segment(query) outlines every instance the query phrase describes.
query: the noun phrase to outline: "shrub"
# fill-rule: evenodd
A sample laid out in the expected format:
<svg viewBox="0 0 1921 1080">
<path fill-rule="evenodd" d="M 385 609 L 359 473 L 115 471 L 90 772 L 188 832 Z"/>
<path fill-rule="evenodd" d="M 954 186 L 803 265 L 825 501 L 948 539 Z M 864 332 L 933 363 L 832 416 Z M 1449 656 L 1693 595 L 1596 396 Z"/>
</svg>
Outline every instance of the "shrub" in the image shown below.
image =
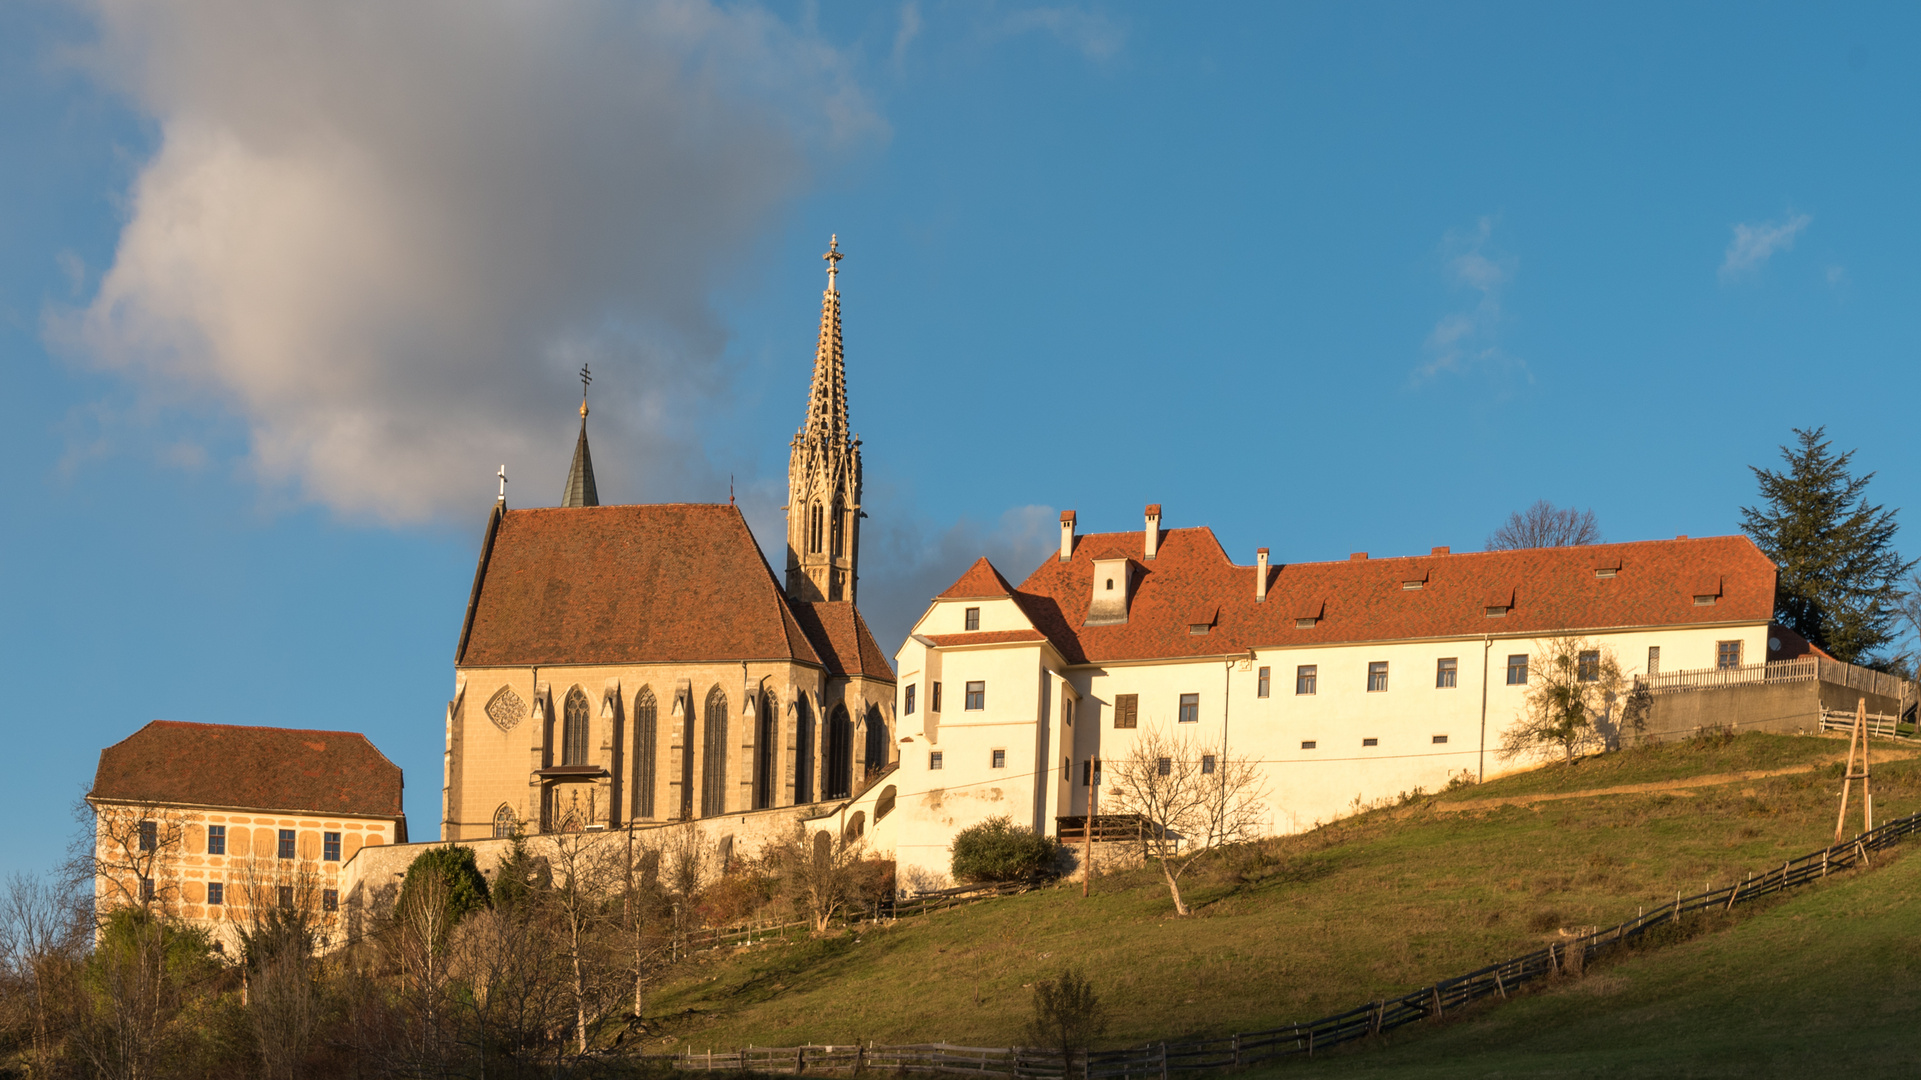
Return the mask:
<svg viewBox="0 0 1921 1080">
<path fill-rule="evenodd" d="M 1061 1052 L 1065 1075 L 1073 1075 L 1073 1052 L 1087 1049 L 1105 1030 L 1107 1023 L 1106 1009 L 1084 973 L 1074 967 L 1066 967 L 1055 978 L 1041 980 L 1034 984 L 1033 1015 L 1024 1033 L 1031 1045 Z"/>
<path fill-rule="evenodd" d="M 1052 870 L 1059 850 L 1058 841 L 1014 824 L 1006 816 L 998 816 L 961 830 L 952 841 L 952 874 L 958 881 L 993 882 L 1020 880 L 1040 876 Z"/>
<path fill-rule="evenodd" d="M 398 910 L 407 911 L 410 903 L 430 902 L 425 898 L 436 897 L 444 905 L 445 927 L 450 928 L 471 912 L 490 906 L 489 887 L 477 867 L 474 850 L 466 846 L 449 845 L 430 848 L 417 856 L 409 866 L 402 884 L 398 905 Z"/>
</svg>

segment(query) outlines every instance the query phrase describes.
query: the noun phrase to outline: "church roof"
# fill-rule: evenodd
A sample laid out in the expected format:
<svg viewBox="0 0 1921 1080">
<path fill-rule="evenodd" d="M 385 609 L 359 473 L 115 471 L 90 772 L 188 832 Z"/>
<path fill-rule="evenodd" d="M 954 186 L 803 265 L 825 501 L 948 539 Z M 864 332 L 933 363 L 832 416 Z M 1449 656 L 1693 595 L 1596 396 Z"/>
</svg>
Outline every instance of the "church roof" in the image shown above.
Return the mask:
<svg viewBox="0 0 1921 1080">
<path fill-rule="evenodd" d="M 812 664 L 824 663 L 788 604 L 738 508 L 721 504 L 653 504 L 495 511 L 483 551 L 456 662 L 458 666 L 716 661 L 790 659 Z"/>
<path fill-rule="evenodd" d="M 955 583 L 938 595 L 938 599 L 988 598 L 1012 595 L 1016 590 L 998 571 L 984 555 L 976 561 Z"/>
<path fill-rule="evenodd" d="M 402 770 L 388 759 L 361 733 L 155 720 L 102 752 L 90 797 L 107 801 L 260 809 L 404 820 Z"/>
<path fill-rule="evenodd" d="M 1209 528 L 1165 529 L 1155 559 L 1145 560 L 1141 532 L 1093 534 L 1080 537 L 1069 561 L 1049 556 L 1013 594 L 1025 612 L 1070 663 L 1227 655 L 1248 649 L 1393 640 L 1594 631 L 1628 627 L 1766 623 L 1773 614 L 1775 567 L 1747 538 L 1735 536 L 1520 550 L 1287 564 L 1271 568 L 1266 602 L 1256 601 L 1255 567 L 1232 564 Z M 1138 568 L 1125 623 L 1085 626 L 1093 586 L 1093 560 L 1127 558 Z M 984 559 L 946 594 L 957 595 L 986 564 Z M 1508 609 L 1500 618 L 1487 615 L 1491 606 Z M 1191 632 L 1196 621 L 1208 625 L 1205 633 Z"/>
<path fill-rule="evenodd" d="M 586 407 L 583 402 L 581 427 L 574 456 L 568 475 L 561 505 L 565 507 L 598 507 L 599 503 L 586 430 Z"/>
<path fill-rule="evenodd" d="M 792 601 L 791 606 L 797 619 L 831 674 L 850 676 L 862 676 L 888 682 L 896 680 L 893 667 L 875 641 L 865 621 L 851 602 L 839 601 L 805 602 Z"/>
</svg>

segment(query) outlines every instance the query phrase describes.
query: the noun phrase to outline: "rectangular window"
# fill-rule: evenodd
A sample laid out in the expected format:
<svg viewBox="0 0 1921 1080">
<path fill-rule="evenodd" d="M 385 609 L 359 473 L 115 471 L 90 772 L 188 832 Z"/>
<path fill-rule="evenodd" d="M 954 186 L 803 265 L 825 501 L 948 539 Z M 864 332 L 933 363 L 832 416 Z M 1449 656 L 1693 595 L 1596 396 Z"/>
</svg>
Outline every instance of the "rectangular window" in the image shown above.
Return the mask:
<svg viewBox="0 0 1921 1080">
<path fill-rule="evenodd" d="M 329 888 L 322 891 L 322 910 L 326 912 L 334 912 L 338 910 L 338 890 Z"/>
<path fill-rule="evenodd" d="M 1717 654 L 1716 667 L 1723 669 L 1740 667 L 1742 662 L 1742 641 L 1736 640 L 1717 642 Z"/>
<path fill-rule="evenodd" d="M 1385 692 L 1388 687 L 1388 662 L 1369 662 L 1368 667 L 1367 692 Z"/>
<path fill-rule="evenodd" d="M 1203 774 L 1213 774 L 1216 770 L 1216 766 L 1217 760 L 1215 755 L 1203 755 L 1201 763 L 1201 770 Z"/>
<path fill-rule="evenodd" d="M 340 861 L 341 853 L 341 832 L 324 832 L 323 837 L 323 861 L 336 862 Z"/>
<path fill-rule="evenodd" d="M 942 703 L 941 684 L 938 680 L 930 683 L 930 712 L 937 714 L 942 711 Z"/>
<path fill-rule="evenodd" d="M 224 855 L 226 851 L 226 825 L 209 825 L 207 831 L 207 844 L 206 855 Z"/>
<path fill-rule="evenodd" d="M 220 882 L 211 882 L 206 885 L 207 893 L 207 901 L 208 905 L 216 906 L 224 904 L 224 885 Z"/>
<path fill-rule="evenodd" d="M 1063 781 L 1071 781 L 1071 760 L 1067 757 L 1063 757 L 1062 774 Z"/>
<path fill-rule="evenodd" d="M 995 749 L 991 751 L 991 767 L 995 769 L 1004 769 L 1006 766 L 1006 751 L 1003 749 Z"/>
<path fill-rule="evenodd" d="M 1303 740 L 1300 745 L 1302 750 L 1312 750 L 1316 748 L 1317 744 L 1315 740 Z"/>
<path fill-rule="evenodd" d="M 139 880 L 139 886 L 140 902 L 145 903 L 150 903 L 154 900 L 155 892 L 154 881 L 150 878 L 143 876 Z"/>
<path fill-rule="evenodd" d="M 1267 699 L 1270 695 L 1270 677 L 1271 669 L 1267 667 L 1259 667 L 1257 675 L 1257 697 Z"/>
<path fill-rule="evenodd" d="M 1378 738 L 1368 737 L 1364 737 L 1361 744 L 1365 747 L 1378 747 Z"/>
<path fill-rule="evenodd" d="M 1442 735 L 1436 735 L 1432 736 L 1432 744 L 1445 744 L 1448 742 L 1449 736 L 1444 734 Z"/>
<path fill-rule="evenodd" d="M 1317 691 L 1317 665 L 1302 665 L 1297 667 L 1297 674 L 1296 691 L 1297 695 L 1315 695 Z"/>
<path fill-rule="evenodd" d="M 140 821 L 138 828 L 138 847 L 140 851 L 151 852 L 157 850 L 157 822 L 151 821 Z"/>
<path fill-rule="evenodd" d="M 1198 694 L 1179 694 L 1178 717 L 1178 723 L 1198 723 L 1199 716 Z"/>
<path fill-rule="evenodd" d="M 296 834 L 294 829 L 279 829 L 278 834 L 278 859 L 292 859 L 296 857 Z"/>
<path fill-rule="evenodd" d="M 1441 658 L 1437 662 L 1436 688 L 1457 688 L 1458 658 Z"/>
<path fill-rule="evenodd" d="M 964 709 L 970 711 L 977 711 L 984 710 L 984 681 L 970 681 L 965 683 L 965 692 Z"/>
<path fill-rule="evenodd" d="M 1162 757 L 1157 759 L 1157 773 L 1161 776 L 1171 776 L 1172 758 Z"/>
<path fill-rule="evenodd" d="M 277 893 L 278 906 L 283 910 L 291 910 L 294 906 L 294 887 L 289 885 L 278 886 Z"/>
<path fill-rule="evenodd" d="M 929 755 L 928 768 L 931 770 L 943 770 L 943 752 L 939 751 L 930 751 Z"/>
<path fill-rule="evenodd" d="M 1661 649 L 1658 645 L 1648 648 L 1647 673 L 1651 675 L 1658 674 L 1660 670 Z"/>
<path fill-rule="evenodd" d="M 1507 685 L 1525 685 L 1528 680 L 1528 656 L 1524 654 L 1512 654 L 1508 656 L 1506 681 Z"/>
<path fill-rule="evenodd" d="M 980 609 L 976 607 L 965 608 L 965 631 L 978 631 L 980 627 Z"/>
<path fill-rule="evenodd" d="M 1577 657 L 1577 681 L 1584 682 L 1592 682 L 1599 681 L 1600 675 L 1600 654 L 1598 650 L 1582 650 Z"/>
<path fill-rule="evenodd" d="M 916 695 L 917 685 L 910 684 L 905 688 L 904 705 L 904 715 L 913 715 L 916 711 Z"/>
<path fill-rule="evenodd" d="M 1118 729 L 1131 729 L 1138 727 L 1138 694 L 1116 694 L 1114 701 L 1114 727 Z"/>
</svg>

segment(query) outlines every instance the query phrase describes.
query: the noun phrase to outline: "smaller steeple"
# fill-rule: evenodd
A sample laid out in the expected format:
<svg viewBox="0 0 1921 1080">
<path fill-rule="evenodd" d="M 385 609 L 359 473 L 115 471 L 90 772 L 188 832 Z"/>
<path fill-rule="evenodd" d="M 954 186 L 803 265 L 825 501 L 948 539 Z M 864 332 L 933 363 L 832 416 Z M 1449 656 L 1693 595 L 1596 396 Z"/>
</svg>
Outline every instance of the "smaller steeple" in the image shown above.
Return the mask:
<svg viewBox="0 0 1921 1080">
<path fill-rule="evenodd" d="M 583 386 L 583 395 L 580 407 L 581 427 L 562 502 L 562 507 L 592 507 L 599 506 L 586 430 L 586 420 L 588 415 L 587 388 L 591 381 L 589 366 L 583 365 L 580 374 Z"/>
</svg>

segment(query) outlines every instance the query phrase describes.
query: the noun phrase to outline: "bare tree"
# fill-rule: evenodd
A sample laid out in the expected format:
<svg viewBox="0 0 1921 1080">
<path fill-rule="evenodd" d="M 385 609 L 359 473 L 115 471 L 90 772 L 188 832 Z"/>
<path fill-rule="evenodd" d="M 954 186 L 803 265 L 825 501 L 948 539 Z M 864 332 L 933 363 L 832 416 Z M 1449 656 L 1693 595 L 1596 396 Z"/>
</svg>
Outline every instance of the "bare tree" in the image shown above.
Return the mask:
<svg viewBox="0 0 1921 1080">
<path fill-rule="evenodd" d="M 328 912 L 324 911 L 322 882 L 317 865 L 310 860 L 271 860 L 256 856 L 230 864 L 229 875 L 238 904 L 226 905 L 238 918 L 246 1012 L 256 1038 L 264 1076 L 287 1079 L 295 1075 L 313 1040 L 321 1019 L 320 973 L 315 953 Z"/>
<path fill-rule="evenodd" d="M 557 1061 L 565 1052 L 565 1041 L 558 1036 L 574 1026 L 575 1010 L 546 894 L 538 893 L 523 902 L 480 910 L 463 919 L 453 932 L 451 943 L 453 976 L 468 992 L 454 996 L 456 1002 L 471 1011 L 462 1029 L 473 1054 L 479 1058 L 481 1076 L 503 1075 L 501 1064 L 533 1062 L 551 1053 Z"/>
<path fill-rule="evenodd" d="M 787 836 L 770 846 L 769 854 L 779 877 L 781 892 L 790 903 L 811 922 L 815 933 L 825 933 L 835 916 L 842 914 L 859 899 L 863 838 L 847 836 L 843 829 L 810 829 L 807 822 L 796 820 Z"/>
<path fill-rule="evenodd" d="M 1109 797 L 1115 814 L 1137 816 L 1142 822 L 1145 854 L 1160 864 L 1178 915 L 1191 914 L 1180 891 L 1180 878 L 1201 859 L 1225 845 L 1255 838 L 1262 829 L 1265 793 L 1259 771 L 1250 759 L 1228 755 L 1224 747 L 1208 747 L 1184 734 L 1174 738 L 1152 728 L 1136 740 L 1129 755 L 1110 764 Z"/>
<path fill-rule="evenodd" d="M 95 889 L 98 915 L 120 906 L 135 906 L 151 913 L 173 914 L 180 904 L 180 858 L 184 853 L 189 822 L 187 813 L 156 803 L 95 802 L 89 798 L 75 811 L 87 835 L 77 837 L 70 871 L 77 878 L 88 879 Z"/>
<path fill-rule="evenodd" d="M 142 907 L 124 904 L 109 911 L 101 922 L 97 942 L 87 965 L 86 988 L 76 996 L 67 1032 L 72 1046 L 97 1075 L 113 1080 L 157 1080 L 188 1039 L 193 987 L 207 981 L 219 966 L 213 958 L 210 936 L 202 929 L 182 925 Z"/>
<path fill-rule="evenodd" d="M 1606 748 L 1608 739 L 1599 722 L 1622 696 L 1628 681 L 1611 649 L 1577 636 L 1559 636 L 1546 639 L 1531 660 L 1523 711 L 1503 735 L 1500 754 L 1504 759 L 1559 750 L 1563 760 L 1572 760 L 1576 754 Z"/>
<path fill-rule="evenodd" d="M 651 834 L 639 834 L 629 828 L 621 871 L 622 901 L 622 929 L 632 976 L 632 1016 L 637 1021 L 643 1015 L 646 985 L 668 955 L 675 927 L 672 922 L 673 902 L 661 880 L 662 851 Z"/>
<path fill-rule="evenodd" d="M 554 878 L 550 899 L 556 941 L 568 967 L 568 986 L 574 1009 L 575 1053 L 587 1053 L 591 1028 L 606 1014 L 611 998 L 606 943 L 601 939 L 610 919 L 610 896 L 620 882 L 621 855 L 605 832 L 570 832 L 553 834 L 550 860 Z"/>
<path fill-rule="evenodd" d="M 0 977 L 5 983 L 0 998 L 8 1040 L 22 1046 L 28 1076 L 52 1075 L 76 986 L 79 963 L 93 924 L 79 890 L 70 883 L 17 874 L 9 879 L 4 896 L 0 896 Z"/>
<path fill-rule="evenodd" d="M 1593 510 L 1559 509 L 1546 500 L 1539 500 L 1523 511 L 1511 514 L 1508 520 L 1488 538 L 1485 549 L 1491 551 L 1595 544 L 1603 541 Z"/>
</svg>

